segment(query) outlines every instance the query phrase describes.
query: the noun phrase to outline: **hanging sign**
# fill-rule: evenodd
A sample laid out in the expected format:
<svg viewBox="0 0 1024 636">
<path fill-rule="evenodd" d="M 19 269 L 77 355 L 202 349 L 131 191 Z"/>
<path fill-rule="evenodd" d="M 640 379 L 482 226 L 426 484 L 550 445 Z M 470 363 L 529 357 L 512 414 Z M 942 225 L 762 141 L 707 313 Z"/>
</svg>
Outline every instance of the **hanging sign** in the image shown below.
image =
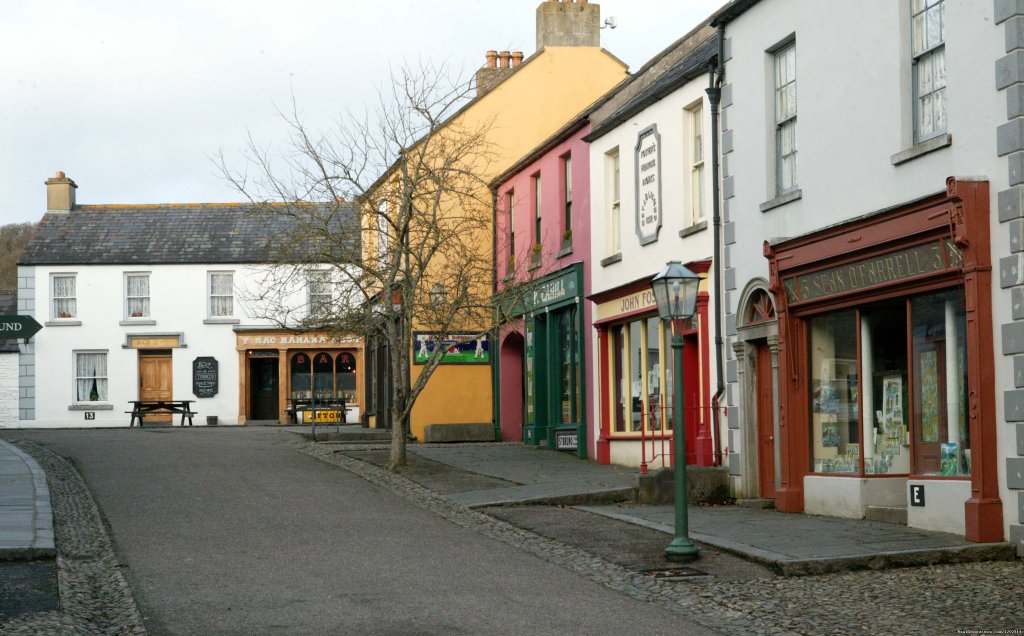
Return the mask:
<svg viewBox="0 0 1024 636">
<path fill-rule="evenodd" d="M 0 340 L 7 339 L 13 339 L 30 338 L 43 328 L 32 316 L 9 315 L 7 316 L 0 316 Z"/>
<path fill-rule="evenodd" d="M 642 246 L 657 241 L 662 222 L 660 147 L 660 137 L 655 124 L 640 132 L 635 149 L 636 200 L 635 204 L 636 214 L 636 233 Z"/>
<path fill-rule="evenodd" d="M 212 398 L 218 393 L 219 387 L 219 368 L 218 361 L 212 357 L 197 357 L 193 363 L 193 394 L 199 398 Z"/>
</svg>

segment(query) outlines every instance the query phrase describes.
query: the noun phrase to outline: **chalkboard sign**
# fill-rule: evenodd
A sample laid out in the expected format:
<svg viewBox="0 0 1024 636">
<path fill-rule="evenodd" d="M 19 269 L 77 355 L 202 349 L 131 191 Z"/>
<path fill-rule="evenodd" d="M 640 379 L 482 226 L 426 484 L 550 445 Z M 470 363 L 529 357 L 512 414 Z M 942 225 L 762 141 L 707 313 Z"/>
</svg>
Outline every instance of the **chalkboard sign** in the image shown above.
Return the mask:
<svg viewBox="0 0 1024 636">
<path fill-rule="evenodd" d="M 193 363 L 193 394 L 199 398 L 209 398 L 213 397 L 218 393 L 219 385 L 219 369 L 217 360 L 213 357 L 197 357 Z"/>
</svg>

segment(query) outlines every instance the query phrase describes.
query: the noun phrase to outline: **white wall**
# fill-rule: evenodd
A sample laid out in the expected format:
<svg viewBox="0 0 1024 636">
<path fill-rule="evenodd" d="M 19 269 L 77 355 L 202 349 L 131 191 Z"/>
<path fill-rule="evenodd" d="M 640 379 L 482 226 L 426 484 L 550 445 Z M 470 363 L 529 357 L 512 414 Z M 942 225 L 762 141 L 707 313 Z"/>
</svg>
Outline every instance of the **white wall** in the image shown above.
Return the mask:
<svg viewBox="0 0 1024 636">
<path fill-rule="evenodd" d="M 1006 97 L 994 87 L 994 62 L 1005 55 L 1003 27 L 994 24 L 991 0 L 946 0 L 946 46 L 948 131 L 952 136 L 952 145 L 894 167 L 889 157 L 912 146 L 911 97 L 909 51 L 909 1 L 871 0 L 854 3 L 769 0 L 760 2 L 727 26 L 727 95 L 723 127 L 731 132 L 733 150 L 724 156 L 725 174 L 736 196 L 726 202 L 726 221 L 733 221 L 736 239 L 726 259 L 735 272 L 735 287 L 729 294 L 727 313 L 735 314 L 740 292 L 753 277 L 768 277 L 767 262 L 760 253 L 763 240 L 802 235 L 856 217 L 942 191 L 947 176 L 989 179 L 993 262 L 997 268 L 999 256 L 1008 254 L 1008 236 L 999 229 L 996 194 L 1008 187 L 1007 161 L 996 156 L 996 127 L 1006 121 Z M 796 43 L 798 179 L 803 198 L 763 213 L 758 205 L 772 198 L 774 127 L 770 50 L 794 34 Z M 998 421 L 1003 422 L 1001 389 L 1012 388 L 1012 360 L 1000 354 L 1000 325 L 1011 317 L 1010 294 L 999 289 L 997 269 L 994 276 L 993 303 Z M 1016 499 L 1006 487 L 1004 457 L 1016 455 L 1013 427 L 998 424 L 998 461 L 1002 501 L 1008 505 L 1004 520 L 1012 518 Z"/>
<path fill-rule="evenodd" d="M 0 427 L 10 426 L 16 424 L 18 419 L 19 389 L 19 367 L 18 360 L 20 355 L 16 352 L 11 353 L 0 353 Z"/>
<path fill-rule="evenodd" d="M 242 325 L 271 324 L 248 317 L 239 289 L 254 286 L 258 270 L 249 266 L 212 264 L 208 265 L 102 266 L 34 267 L 24 271 L 34 271 L 36 296 L 33 316 L 46 326 L 33 338 L 35 369 L 34 419 L 21 421 L 18 425 L 28 427 L 125 426 L 129 423 L 129 400 L 138 399 L 138 350 L 125 348 L 128 335 L 183 334 L 184 347 L 172 349 L 173 399 L 195 399 L 196 424 L 203 424 L 207 415 L 218 415 L 221 423 L 236 423 L 239 417 L 239 374 L 235 332 L 231 323 L 203 324 L 208 318 L 207 274 L 211 271 L 233 271 L 236 289 L 235 314 Z M 107 352 L 109 397 L 105 404 L 74 404 L 74 351 L 103 351 Z M 77 316 L 72 320 L 81 324 L 64 326 L 51 317 L 50 292 L 51 273 L 76 272 Z M 150 317 L 134 324 L 126 324 L 123 292 L 125 272 L 150 272 Z M 192 393 L 192 362 L 198 356 L 213 356 L 219 363 L 219 392 L 214 398 L 198 399 Z M 95 415 L 95 420 L 86 420 L 82 408 Z"/>
</svg>

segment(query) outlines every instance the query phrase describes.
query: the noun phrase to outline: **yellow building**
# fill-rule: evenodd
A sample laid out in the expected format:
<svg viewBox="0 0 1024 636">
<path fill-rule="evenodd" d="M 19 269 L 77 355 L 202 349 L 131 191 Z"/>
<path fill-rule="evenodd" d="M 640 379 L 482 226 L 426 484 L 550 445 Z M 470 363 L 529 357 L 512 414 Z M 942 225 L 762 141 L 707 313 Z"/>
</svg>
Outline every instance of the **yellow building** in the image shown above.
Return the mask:
<svg viewBox="0 0 1024 636">
<path fill-rule="evenodd" d="M 487 51 L 487 65 L 477 73 L 477 96 L 444 124 L 469 130 L 486 129 L 486 142 L 491 154 L 484 173 L 478 175 L 479 191 L 473 198 L 491 201 L 487 183 L 562 127 L 570 118 L 628 76 L 626 65 L 599 46 L 600 6 L 583 1 L 565 2 L 547 0 L 537 8 L 537 52 L 524 60 L 522 53 Z M 486 342 L 476 345 L 476 356 L 460 364 L 445 363 L 438 367 L 417 400 L 410 418 L 410 433 L 420 440 L 431 441 L 426 427 L 437 424 L 493 424 L 492 398 L 491 349 Z M 388 426 L 387 399 L 390 387 L 384 350 L 368 350 L 367 404 L 368 422 L 371 426 Z M 485 238 L 478 242 L 480 251 L 493 263 L 492 229 L 488 225 Z M 411 347 L 410 383 L 415 383 L 420 371 L 415 361 L 417 351 L 415 334 Z M 480 425 L 473 427 L 477 432 L 461 437 L 449 427 L 447 439 L 479 439 Z M 417 318 L 413 329 L 418 333 L 430 333 L 429 321 Z M 478 281 L 491 289 L 493 273 L 488 272 L 487 281 Z M 364 242 L 364 249 L 377 249 L 369 242 Z"/>
</svg>

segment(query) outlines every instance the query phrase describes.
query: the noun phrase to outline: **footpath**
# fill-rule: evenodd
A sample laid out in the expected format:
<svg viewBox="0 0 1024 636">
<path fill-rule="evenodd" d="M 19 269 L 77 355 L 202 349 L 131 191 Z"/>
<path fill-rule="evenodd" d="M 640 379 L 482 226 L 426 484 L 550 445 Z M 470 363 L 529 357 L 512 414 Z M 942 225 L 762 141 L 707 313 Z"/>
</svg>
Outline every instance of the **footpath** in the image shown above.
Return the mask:
<svg viewBox="0 0 1024 636">
<path fill-rule="evenodd" d="M 19 449 L 6 441 L 0 440 L 0 561 L 13 561 L 55 558 L 55 551 L 52 507 L 45 474 L 36 461 Z"/>
<path fill-rule="evenodd" d="M 1011 543 L 974 543 L 956 535 L 873 521 L 824 517 L 733 505 L 692 505 L 688 507 L 690 536 L 695 541 L 764 565 L 779 574 L 794 576 L 853 570 L 969 562 L 1013 560 L 1017 551 Z M 541 448 L 505 443 L 473 443 L 469 444 L 409 444 L 408 452 L 427 461 L 417 474 L 407 476 L 429 487 L 437 483 L 435 475 L 428 479 L 426 473 L 444 471 L 445 487 L 440 495 L 474 509 L 502 506 L 568 505 L 585 512 L 672 534 L 674 530 L 674 506 L 634 504 L 638 470 L 598 464 Z M 341 444 L 351 449 L 344 432 L 325 444 Z M 346 453 L 357 459 L 362 453 L 356 451 Z"/>
</svg>

